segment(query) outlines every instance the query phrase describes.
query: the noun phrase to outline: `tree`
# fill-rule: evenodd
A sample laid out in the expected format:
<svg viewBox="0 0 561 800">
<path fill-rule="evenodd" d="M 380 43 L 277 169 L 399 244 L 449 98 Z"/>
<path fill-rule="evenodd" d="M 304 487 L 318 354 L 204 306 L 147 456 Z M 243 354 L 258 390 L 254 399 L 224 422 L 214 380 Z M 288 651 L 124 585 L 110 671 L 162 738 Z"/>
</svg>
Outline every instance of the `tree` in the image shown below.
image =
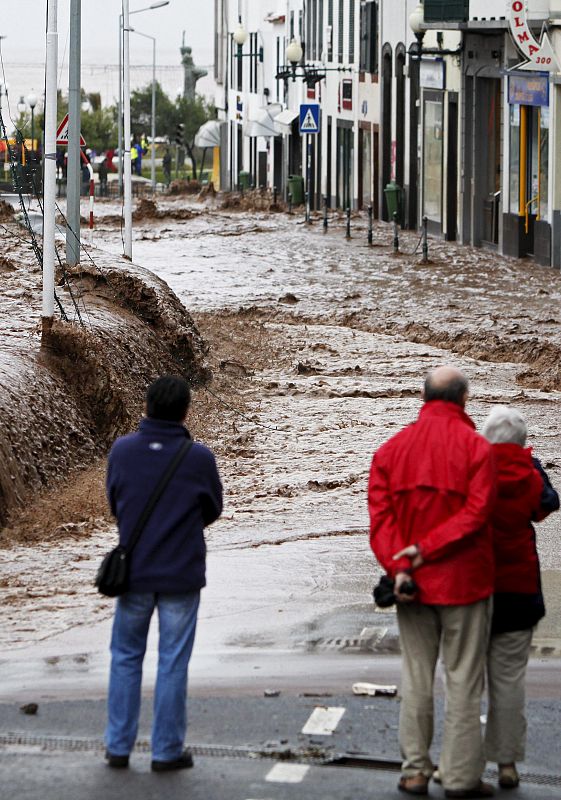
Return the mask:
<svg viewBox="0 0 561 800">
<path fill-rule="evenodd" d="M 214 105 L 198 95 L 194 101 L 181 97 L 174 103 L 163 90 L 160 84 L 156 81 L 156 136 L 166 136 L 170 142 L 174 141 L 176 128 L 179 123 L 184 123 L 184 143 L 193 167 L 194 176 L 197 174 L 197 150 L 194 145 L 194 138 L 201 125 L 216 116 Z M 131 92 L 131 130 L 137 138 L 151 129 L 152 87 L 150 82 L 145 88 Z"/>
</svg>

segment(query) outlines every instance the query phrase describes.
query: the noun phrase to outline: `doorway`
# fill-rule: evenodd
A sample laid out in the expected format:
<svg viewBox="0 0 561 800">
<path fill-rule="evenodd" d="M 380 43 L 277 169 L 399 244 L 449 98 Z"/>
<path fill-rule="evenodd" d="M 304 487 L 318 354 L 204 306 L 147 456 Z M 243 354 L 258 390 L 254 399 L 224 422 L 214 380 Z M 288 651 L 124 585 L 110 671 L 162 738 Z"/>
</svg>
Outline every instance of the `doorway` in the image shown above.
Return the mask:
<svg viewBox="0 0 561 800">
<path fill-rule="evenodd" d="M 337 207 L 345 209 L 352 208 L 353 200 L 353 190 L 354 176 L 353 172 L 354 154 L 354 135 L 352 124 L 345 121 L 338 121 L 337 128 Z"/>
</svg>

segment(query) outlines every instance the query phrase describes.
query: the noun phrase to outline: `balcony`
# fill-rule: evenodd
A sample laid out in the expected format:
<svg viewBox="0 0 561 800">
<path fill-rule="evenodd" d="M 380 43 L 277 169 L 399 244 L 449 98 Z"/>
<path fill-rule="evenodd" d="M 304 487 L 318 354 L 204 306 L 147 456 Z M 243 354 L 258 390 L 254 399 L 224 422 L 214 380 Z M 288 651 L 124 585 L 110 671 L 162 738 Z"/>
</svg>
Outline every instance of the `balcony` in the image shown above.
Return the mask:
<svg viewBox="0 0 561 800">
<path fill-rule="evenodd" d="M 424 20 L 426 24 L 441 23 L 468 22 L 469 17 L 469 0 L 424 0 Z"/>
</svg>

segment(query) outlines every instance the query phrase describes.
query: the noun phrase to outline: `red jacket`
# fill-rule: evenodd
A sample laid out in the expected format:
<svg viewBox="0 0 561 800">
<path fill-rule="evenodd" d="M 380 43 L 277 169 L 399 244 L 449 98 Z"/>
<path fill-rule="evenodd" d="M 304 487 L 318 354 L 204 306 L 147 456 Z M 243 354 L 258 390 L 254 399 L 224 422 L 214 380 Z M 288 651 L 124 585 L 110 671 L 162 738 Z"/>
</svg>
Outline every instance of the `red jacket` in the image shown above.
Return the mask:
<svg viewBox="0 0 561 800">
<path fill-rule="evenodd" d="M 393 555 L 410 544 L 419 545 L 425 563 L 413 573 L 419 589 L 418 598 L 420 602 L 433 605 L 462 605 L 474 603 L 491 595 L 494 590 L 494 565 L 490 518 L 495 492 L 495 470 L 491 445 L 475 432 L 473 423 L 461 407 L 453 403 L 438 400 L 425 403 L 416 422 L 407 427 L 383 445 L 374 455 L 369 482 L 370 542 L 378 561 L 390 575 L 410 567 L 410 560 L 391 561 Z"/>
<path fill-rule="evenodd" d="M 516 593 L 531 594 L 539 592 L 539 564 L 532 521 L 542 519 L 547 515 L 541 511 L 541 498 L 543 487 L 543 479 L 533 464 L 531 449 L 524 449 L 518 444 L 493 444 L 498 478 L 498 492 L 492 516 L 496 568 L 495 591 L 499 593 Z"/>
</svg>

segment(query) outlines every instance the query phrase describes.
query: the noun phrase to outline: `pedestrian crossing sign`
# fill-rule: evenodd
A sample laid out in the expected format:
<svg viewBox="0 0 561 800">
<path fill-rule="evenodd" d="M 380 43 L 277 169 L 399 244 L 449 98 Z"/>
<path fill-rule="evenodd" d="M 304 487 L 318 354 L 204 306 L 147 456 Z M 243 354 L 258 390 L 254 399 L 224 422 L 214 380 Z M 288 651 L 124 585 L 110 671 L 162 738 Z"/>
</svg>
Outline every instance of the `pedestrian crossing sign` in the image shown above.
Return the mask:
<svg viewBox="0 0 561 800">
<path fill-rule="evenodd" d="M 318 134 L 320 131 L 320 108 L 319 104 L 300 104 L 300 134 Z"/>
</svg>

